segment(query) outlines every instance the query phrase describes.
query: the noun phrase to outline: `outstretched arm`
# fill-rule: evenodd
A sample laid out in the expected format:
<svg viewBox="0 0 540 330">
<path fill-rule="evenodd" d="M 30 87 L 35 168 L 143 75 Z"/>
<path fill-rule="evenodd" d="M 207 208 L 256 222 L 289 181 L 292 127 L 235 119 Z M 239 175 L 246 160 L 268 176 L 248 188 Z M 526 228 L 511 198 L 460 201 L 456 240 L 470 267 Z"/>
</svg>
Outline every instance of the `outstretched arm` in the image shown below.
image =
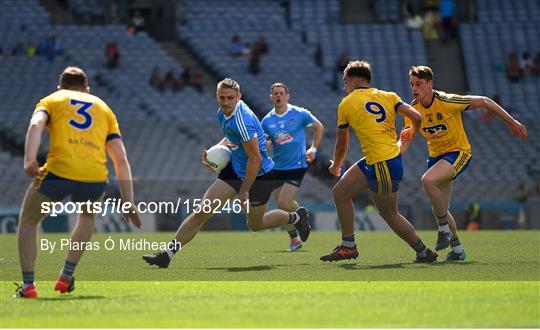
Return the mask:
<svg viewBox="0 0 540 330">
<path fill-rule="evenodd" d="M 506 124 L 513 134 L 521 139 L 526 139 L 528 134 L 525 126 L 511 116 L 511 115 L 495 102 L 489 98 L 484 96 L 467 96 L 470 98 L 470 102 L 469 109 L 473 110 L 481 108 L 484 108 L 493 115 L 498 117 Z"/>
</svg>

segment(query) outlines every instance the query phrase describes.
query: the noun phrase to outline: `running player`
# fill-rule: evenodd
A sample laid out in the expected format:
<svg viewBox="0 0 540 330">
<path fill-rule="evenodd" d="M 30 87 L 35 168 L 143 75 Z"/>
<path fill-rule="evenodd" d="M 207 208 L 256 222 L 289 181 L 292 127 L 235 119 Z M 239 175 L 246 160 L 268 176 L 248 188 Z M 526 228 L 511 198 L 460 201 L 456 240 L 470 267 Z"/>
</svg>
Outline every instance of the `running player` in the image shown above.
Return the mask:
<svg viewBox="0 0 540 330">
<path fill-rule="evenodd" d="M 279 209 L 291 212 L 298 209 L 298 203 L 294 200 L 310 162 L 314 161 L 323 134 L 324 128 L 320 121 L 307 110 L 288 103 L 290 96 L 288 87 L 283 83 L 272 84 L 270 98 L 274 107 L 263 119 L 261 123 L 265 133 L 272 146 L 272 158 L 274 162 L 274 178 L 276 185 L 273 193 Z M 301 248 L 302 244 L 293 225 L 287 224 L 285 227 L 290 237 L 289 247 L 288 251 L 292 252 Z M 313 127 L 314 131 L 313 141 L 310 148 L 306 151 L 305 127 Z"/>
<path fill-rule="evenodd" d="M 527 137 L 526 127 L 512 117 L 502 108 L 489 98 L 482 96 L 462 96 L 433 90 L 433 73 L 430 67 L 424 66 L 412 66 L 409 71 L 410 83 L 414 99 L 411 104 L 422 116 L 420 132 L 427 140 L 429 155 L 427 162 L 428 169 L 422 177 L 423 188 L 431 202 L 433 212 L 438 224 L 438 238 L 436 243 L 435 250 L 442 250 L 450 245 L 452 249 L 447 256 L 448 261 L 465 260 L 466 256 L 464 249 L 460 242 L 455 221 L 449 210 L 449 206 L 454 180 L 468 167 L 471 161 L 471 148 L 462 121 L 462 111 L 484 108 L 505 122 L 513 134 L 522 139 Z M 405 117 L 405 127 L 400 136 L 401 152 L 406 153 L 415 135 L 415 131 L 410 126 L 410 120 Z"/>
<path fill-rule="evenodd" d="M 14 297 L 29 298 L 38 297 L 34 281 L 35 262 L 37 257 L 37 226 L 47 215 L 42 212 L 42 203 L 60 201 L 69 196 L 73 202 L 101 201 L 107 182 L 108 171 L 106 166 L 107 154 L 111 157 L 120 186 L 122 201 L 131 203 L 132 207 L 124 216 L 140 228 L 141 223 L 134 206 L 131 171 L 115 115 L 103 100 L 90 94 L 85 72 L 78 67 L 67 67 L 60 76 L 58 90 L 40 101 L 37 105 L 31 119 L 26 138 L 24 164 L 25 173 L 36 180 L 28 187 L 21 209 L 18 231 L 18 244 L 23 280 Z M 93 233 L 96 215 L 90 209 L 83 209 L 83 213 L 78 215 L 77 222 L 71 234 L 72 246 L 85 246 L 84 243 L 89 242 Z M 74 270 L 85 249 L 70 249 L 60 276 L 54 289 L 64 293 L 74 291 Z M 50 145 L 46 164 L 41 168 L 36 159 L 45 126 L 49 129 Z"/>
<path fill-rule="evenodd" d="M 218 144 L 229 146 L 232 153 L 231 162 L 220 173 L 218 177 L 206 192 L 203 198 L 211 203 L 211 210 L 203 208 L 191 214 L 183 221 L 170 245 L 165 251 L 143 256 L 144 260 L 151 265 L 156 265 L 160 268 L 166 268 L 175 254 L 186 244 L 193 239 L 204 222 L 210 218 L 217 207 L 236 196 L 245 208 L 249 200 L 249 210 L 247 214 L 247 225 L 253 231 L 275 228 L 287 224 L 293 224 L 299 232 L 302 241 L 306 241 L 310 233 L 310 227 L 308 221 L 308 212 L 303 206 L 292 212 L 277 209 L 267 212 L 267 205 L 274 186 L 272 169 L 274 161 L 267 155 L 266 146 L 266 138 L 259 120 L 251 110 L 241 99 L 240 85 L 229 77 L 218 83 L 216 96 L 220 107 L 217 112 L 217 118 L 225 136 Z M 203 165 L 212 170 L 206 158 L 206 149 L 203 153 Z"/>
<path fill-rule="evenodd" d="M 321 257 L 322 261 L 337 261 L 347 259 L 357 259 L 358 253 L 354 236 L 354 209 L 352 198 L 368 189 L 372 191 L 372 198 L 381 216 L 395 233 L 412 247 L 417 254 L 415 263 L 430 263 L 436 260 L 437 254 L 427 248 L 417 234 L 413 226 L 398 212 L 398 189 L 403 173 L 400 151 L 397 142 L 395 123 L 396 112 L 409 118 L 413 121 L 413 130 L 418 130 L 421 122 L 421 115 L 409 105 L 403 102 L 395 93 L 383 91 L 369 87 L 372 74 L 370 63 L 364 61 L 355 61 L 349 63 L 344 71 L 343 80 L 346 94 L 338 108 L 338 129 L 333 161 L 329 169 L 332 175 L 340 176 L 341 166 L 347 154 L 349 141 L 349 126 L 352 126 L 358 137 L 365 157 L 348 169 L 333 189 L 333 195 L 342 233 L 342 243 L 330 253 Z"/>
</svg>

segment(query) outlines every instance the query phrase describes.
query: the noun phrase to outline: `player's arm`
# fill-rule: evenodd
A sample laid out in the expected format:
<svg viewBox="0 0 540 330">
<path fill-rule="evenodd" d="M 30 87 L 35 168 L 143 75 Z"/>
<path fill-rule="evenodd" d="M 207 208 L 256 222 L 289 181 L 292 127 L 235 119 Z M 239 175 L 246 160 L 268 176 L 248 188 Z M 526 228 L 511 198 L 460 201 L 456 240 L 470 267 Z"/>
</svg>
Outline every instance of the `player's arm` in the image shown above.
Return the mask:
<svg viewBox="0 0 540 330">
<path fill-rule="evenodd" d="M 313 162 L 315 159 L 317 151 L 318 148 L 322 139 L 324 131 L 324 127 L 322 123 L 317 119 L 315 119 L 311 125 L 311 126 L 314 130 L 313 140 L 312 143 L 311 147 L 307 150 L 306 154 L 306 158 L 308 162 Z"/>
<path fill-rule="evenodd" d="M 40 170 L 39 165 L 37 158 L 38 153 L 41 142 L 43 130 L 45 129 L 47 122 L 48 118 L 48 114 L 44 111 L 38 111 L 31 118 L 27 132 L 25 144 L 24 170 L 28 176 L 36 178 L 40 177 Z"/>
<path fill-rule="evenodd" d="M 120 138 L 113 138 L 106 143 L 106 149 L 108 154 L 112 160 L 117 178 L 122 200 L 125 204 L 127 202 L 131 203 L 131 209 L 123 215 L 136 226 L 139 228 L 141 227 L 141 220 L 136 212 L 133 189 L 131 168 L 129 163 L 124 145 Z"/>
<path fill-rule="evenodd" d="M 255 180 L 259 171 L 260 165 L 262 161 L 262 157 L 259 149 L 259 145 L 257 137 L 254 137 L 249 140 L 242 142 L 243 147 L 248 157 L 246 168 L 246 175 L 243 181 L 238 195 L 243 205 L 249 198 L 249 191 Z"/>
<path fill-rule="evenodd" d="M 202 156 L 201 154 L 202 162 L 203 166 L 204 166 L 212 172 L 214 173 L 214 171 L 212 167 L 209 163 L 207 159 L 207 149 L 203 149 Z M 225 137 L 216 145 L 220 145 L 227 146 L 228 142 L 228 141 L 226 137 Z"/>
<path fill-rule="evenodd" d="M 349 129 L 348 125 L 346 126 L 340 126 L 337 131 L 337 137 L 333 157 L 334 159 L 329 161 L 331 164 L 329 168 L 330 173 L 335 176 L 340 176 L 341 172 L 341 167 L 344 160 L 347 154 L 349 145 Z"/>
<path fill-rule="evenodd" d="M 404 117 L 406 125 L 404 129 L 400 132 L 400 138 L 398 144 L 401 153 L 403 154 L 407 152 L 416 134 L 420 128 L 422 120 L 422 117 L 420 113 L 407 103 L 401 103 L 396 112 Z"/>
<path fill-rule="evenodd" d="M 469 109 L 473 110 L 475 109 L 484 108 L 493 115 L 498 117 L 506 124 L 513 134 L 521 139 L 526 139 L 528 133 L 526 127 L 518 121 L 511 116 L 511 115 L 495 102 L 489 98 L 484 96 L 472 96 L 468 96 L 470 99 Z"/>
</svg>

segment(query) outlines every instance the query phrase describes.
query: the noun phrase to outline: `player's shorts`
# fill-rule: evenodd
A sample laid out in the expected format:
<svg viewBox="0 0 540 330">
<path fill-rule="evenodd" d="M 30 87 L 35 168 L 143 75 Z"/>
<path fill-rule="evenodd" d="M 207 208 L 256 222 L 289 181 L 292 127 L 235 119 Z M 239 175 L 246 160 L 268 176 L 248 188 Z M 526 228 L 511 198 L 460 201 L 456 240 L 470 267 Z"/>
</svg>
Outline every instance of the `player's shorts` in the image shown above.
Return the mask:
<svg viewBox="0 0 540 330">
<path fill-rule="evenodd" d="M 356 163 L 366 176 L 368 180 L 369 189 L 374 193 L 384 195 L 398 191 L 400 182 L 403 176 L 403 169 L 401 155 L 399 155 L 394 158 L 376 163 L 372 165 L 368 165 L 364 157 Z"/>
<path fill-rule="evenodd" d="M 271 196 L 272 192 L 274 188 L 274 181 L 273 170 L 261 176 L 258 176 L 250 189 L 249 196 L 250 205 L 255 207 L 262 205 L 267 204 Z M 240 191 L 242 180 L 234 171 L 231 163 L 230 163 L 219 173 L 218 178 L 222 180 L 235 189 L 237 193 Z"/>
<path fill-rule="evenodd" d="M 441 155 L 437 157 L 428 157 L 427 161 L 427 165 L 428 169 L 435 165 L 439 160 L 443 159 L 450 163 L 455 170 L 455 175 L 452 180 L 456 179 L 460 174 L 466 170 L 470 163 L 472 159 L 472 155 L 469 153 L 461 151 L 454 151 Z"/>
<path fill-rule="evenodd" d="M 273 170 L 275 185 L 274 189 L 280 187 L 286 183 L 292 185 L 299 188 L 307 171 L 307 168 L 298 168 L 300 169 L 280 170 Z"/>
<path fill-rule="evenodd" d="M 60 177 L 50 172 L 44 175 L 44 178 L 38 181 L 36 190 L 50 199 L 56 201 L 60 201 L 69 196 L 71 196 L 71 200 L 74 202 L 98 201 L 103 195 L 108 182 L 104 181 L 96 182 L 84 182 L 76 181 Z"/>
</svg>

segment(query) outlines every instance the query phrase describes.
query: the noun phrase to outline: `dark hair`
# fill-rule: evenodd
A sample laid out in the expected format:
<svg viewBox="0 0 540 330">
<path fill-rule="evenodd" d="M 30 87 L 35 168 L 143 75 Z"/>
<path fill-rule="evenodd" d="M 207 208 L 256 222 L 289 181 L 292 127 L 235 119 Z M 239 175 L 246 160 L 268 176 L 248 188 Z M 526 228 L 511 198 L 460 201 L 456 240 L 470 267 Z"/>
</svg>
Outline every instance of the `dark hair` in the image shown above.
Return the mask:
<svg viewBox="0 0 540 330">
<path fill-rule="evenodd" d="M 428 81 L 432 81 L 434 76 L 433 77 L 433 72 L 431 68 L 427 66 L 412 66 L 409 71 L 409 75 L 410 77 L 414 76 L 418 78 L 419 79 L 423 79 Z"/>
<path fill-rule="evenodd" d="M 371 66 L 367 61 L 359 60 L 355 61 L 349 62 L 347 66 L 344 71 L 344 75 L 348 77 L 357 77 L 361 78 L 365 80 L 369 83 L 371 82 L 372 73 L 371 70 Z"/>
<path fill-rule="evenodd" d="M 80 67 L 69 66 L 64 70 L 60 76 L 59 80 L 59 84 L 61 89 L 83 90 L 88 87 L 88 79 L 86 74 Z"/>
<path fill-rule="evenodd" d="M 279 82 L 274 83 L 271 87 L 271 94 L 275 88 L 280 87 L 284 88 L 287 95 L 288 93 L 289 95 L 289 90 L 287 86 L 287 85 L 283 84 L 285 83 Z"/>
</svg>

